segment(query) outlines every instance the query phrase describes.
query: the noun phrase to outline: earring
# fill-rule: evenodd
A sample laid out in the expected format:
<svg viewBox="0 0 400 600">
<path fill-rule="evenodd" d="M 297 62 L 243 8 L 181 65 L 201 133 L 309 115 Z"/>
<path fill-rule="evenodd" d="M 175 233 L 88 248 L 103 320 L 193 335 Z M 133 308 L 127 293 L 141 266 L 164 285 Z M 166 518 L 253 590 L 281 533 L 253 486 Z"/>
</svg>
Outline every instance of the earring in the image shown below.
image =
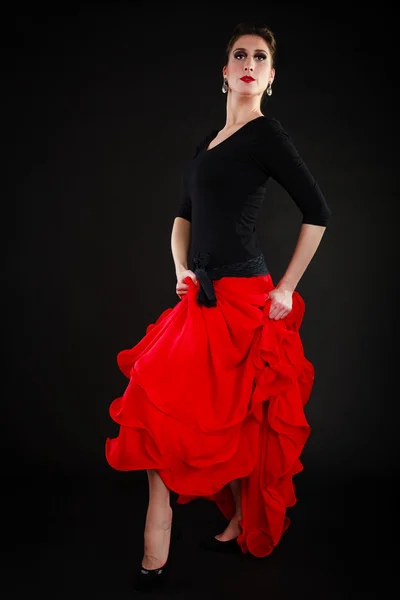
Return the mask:
<svg viewBox="0 0 400 600">
<path fill-rule="evenodd" d="M 271 96 L 272 94 L 272 85 L 270 81 L 267 87 L 266 94 L 267 92 L 268 96 Z"/>
<path fill-rule="evenodd" d="M 225 95 L 228 91 L 228 83 L 227 79 L 224 78 L 222 87 L 222 91 Z"/>
</svg>

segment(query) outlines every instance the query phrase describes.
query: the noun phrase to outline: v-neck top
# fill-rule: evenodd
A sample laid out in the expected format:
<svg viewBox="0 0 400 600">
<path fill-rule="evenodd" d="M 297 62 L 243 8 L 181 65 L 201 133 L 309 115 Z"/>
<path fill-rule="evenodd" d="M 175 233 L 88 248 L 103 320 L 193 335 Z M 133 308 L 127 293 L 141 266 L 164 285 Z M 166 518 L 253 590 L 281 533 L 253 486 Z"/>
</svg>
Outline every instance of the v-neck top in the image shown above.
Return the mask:
<svg viewBox="0 0 400 600">
<path fill-rule="evenodd" d="M 209 257 L 208 263 L 211 268 L 257 258 L 262 253 L 256 233 L 257 218 L 265 197 L 268 179 L 272 177 L 285 189 L 302 213 L 302 223 L 327 226 L 331 213 L 323 194 L 313 176 L 301 158 L 290 137 L 276 119 L 262 115 L 246 123 L 221 142 L 209 149 L 209 145 L 218 133 L 219 129 L 212 129 L 199 143 L 193 156 L 182 172 L 182 194 L 180 204 L 175 215 L 191 222 L 191 237 L 189 259 L 204 253 Z"/>
</svg>

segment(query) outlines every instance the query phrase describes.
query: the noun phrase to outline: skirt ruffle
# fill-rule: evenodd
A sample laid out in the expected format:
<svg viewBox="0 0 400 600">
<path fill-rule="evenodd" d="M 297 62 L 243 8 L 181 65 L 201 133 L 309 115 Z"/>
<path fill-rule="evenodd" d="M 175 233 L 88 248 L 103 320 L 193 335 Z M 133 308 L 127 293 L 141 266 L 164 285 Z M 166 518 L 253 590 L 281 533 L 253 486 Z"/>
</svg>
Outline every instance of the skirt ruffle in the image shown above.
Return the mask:
<svg viewBox="0 0 400 600">
<path fill-rule="evenodd" d="M 297 503 L 292 478 L 304 468 L 299 458 L 311 430 L 303 411 L 314 382 L 314 367 L 305 357 L 299 332 L 304 314 L 304 302 L 298 292 L 293 292 L 293 309 L 285 319 L 269 319 L 270 301 L 267 297 L 274 286 L 270 275 L 250 277 L 226 277 L 214 282 L 217 306 L 209 308 L 196 303 L 198 289 L 189 277 L 184 281 L 190 285 L 187 294 L 172 308 L 165 309 L 155 322 L 147 327 L 145 336 L 131 349 L 121 351 L 117 357 L 118 366 L 129 381 L 123 395 L 111 403 L 110 416 L 120 426 L 118 437 L 106 439 L 106 458 L 110 466 L 120 471 L 157 469 L 166 486 L 179 495 L 177 502 L 183 504 L 200 497 L 214 501 L 226 519 L 231 519 L 236 510 L 228 482 L 242 478 L 242 534 L 236 539 L 243 552 L 262 558 L 271 553 L 290 523 L 285 510 Z"/>
</svg>

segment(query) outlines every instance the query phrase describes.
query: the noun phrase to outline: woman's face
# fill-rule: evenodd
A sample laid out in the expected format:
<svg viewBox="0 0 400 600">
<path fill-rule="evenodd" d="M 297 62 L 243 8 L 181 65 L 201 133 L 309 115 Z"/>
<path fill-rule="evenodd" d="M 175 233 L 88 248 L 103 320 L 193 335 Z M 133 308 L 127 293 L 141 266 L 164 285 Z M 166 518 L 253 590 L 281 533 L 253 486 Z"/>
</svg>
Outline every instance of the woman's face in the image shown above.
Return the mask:
<svg viewBox="0 0 400 600">
<path fill-rule="evenodd" d="M 228 64 L 223 67 L 223 77 L 228 80 L 229 89 L 240 94 L 249 95 L 261 95 L 273 80 L 275 75 L 275 71 L 272 67 L 271 58 L 271 53 L 267 43 L 263 38 L 255 35 L 244 35 L 237 39 L 233 46 L 229 56 Z M 242 77 L 248 77 L 253 79 L 243 80 Z"/>
</svg>

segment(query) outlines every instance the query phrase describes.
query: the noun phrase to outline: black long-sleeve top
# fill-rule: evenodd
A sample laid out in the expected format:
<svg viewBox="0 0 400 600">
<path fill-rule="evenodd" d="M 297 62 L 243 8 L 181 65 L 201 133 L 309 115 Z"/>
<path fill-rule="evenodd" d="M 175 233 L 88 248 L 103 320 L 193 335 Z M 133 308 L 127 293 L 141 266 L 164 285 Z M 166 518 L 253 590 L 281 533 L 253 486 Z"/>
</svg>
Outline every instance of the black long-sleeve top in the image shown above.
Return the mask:
<svg viewBox="0 0 400 600">
<path fill-rule="evenodd" d="M 210 257 L 208 266 L 212 267 L 245 261 L 259 256 L 261 252 L 256 232 L 257 218 L 265 196 L 267 182 L 270 176 L 284 188 L 299 208 L 303 216 L 302 223 L 326 226 L 331 215 L 331 211 L 317 183 L 300 156 L 289 136 L 276 119 L 260 116 L 250 121 L 217 145 L 208 150 L 209 143 L 216 137 L 218 130 L 214 128 L 198 145 L 194 156 L 183 171 L 181 203 L 175 216 L 191 221 L 191 256 L 204 253 Z"/>
</svg>

